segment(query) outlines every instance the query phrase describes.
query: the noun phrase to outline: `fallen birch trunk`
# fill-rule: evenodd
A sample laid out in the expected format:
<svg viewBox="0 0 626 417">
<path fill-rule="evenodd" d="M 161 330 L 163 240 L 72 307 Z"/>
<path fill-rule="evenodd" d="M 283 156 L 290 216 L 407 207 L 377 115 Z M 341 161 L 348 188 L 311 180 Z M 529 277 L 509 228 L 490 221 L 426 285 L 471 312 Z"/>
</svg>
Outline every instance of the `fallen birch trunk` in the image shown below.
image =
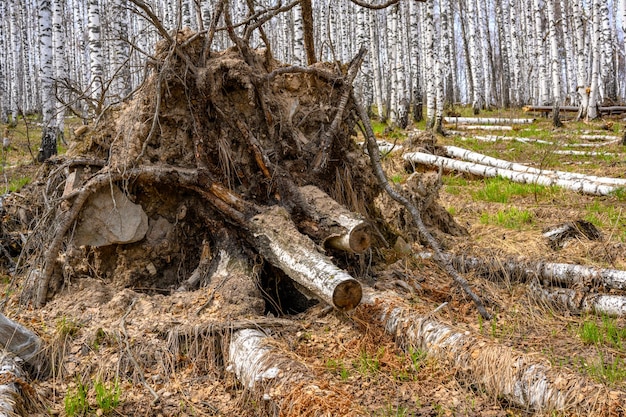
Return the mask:
<svg viewBox="0 0 626 417">
<path fill-rule="evenodd" d="M 572 191 L 595 195 L 608 195 L 614 192 L 618 187 L 581 180 L 568 180 L 542 175 L 515 171 L 466 162 L 419 152 L 405 153 L 402 158 L 409 161 L 435 166 L 455 171 L 465 172 L 485 177 L 495 177 L 500 176 L 515 182 L 522 183 L 535 184 L 547 186 L 558 186 Z"/>
<path fill-rule="evenodd" d="M 360 302 L 362 295 L 362 288 L 358 281 L 332 263 L 330 259 L 318 252 L 313 241 L 298 232 L 285 209 L 281 207 L 274 206 L 253 217 L 248 226 L 252 236 L 252 243 L 260 254 L 269 262 L 280 269 L 291 278 L 304 287 L 318 298 L 342 311 L 347 311 L 356 307 Z"/>
<path fill-rule="evenodd" d="M 626 270 L 605 269 L 575 264 L 524 261 L 520 260 L 491 258 L 487 260 L 468 256 L 446 254 L 454 265 L 462 272 L 476 271 L 489 278 L 495 274 L 508 277 L 508 279 L 517 282 L 529 282 L 536 278 L 540 279 L 546 284 L 558 284 L 573 287 L 590 287 L 594 288 L 603 287 L 604 289 L 626 291 Z M 426 252 L 415 255 L 423 259 L 431 258 L 433 254 Z"/>
<path fill-rule="evenodd" d="M 28 388 L 33 389 L 25 382 L 25 373 L 12 355 L 3 350 L 0 354 L 0 416 L 5 417 L 19 417 L 24 415 L 23 410 L 24 403 L 22 394 L 20 388 Z"/>
<path fill-rule="evenodd" d="M 227 370 L 233 372 L 241 384 L 264 400 L 269 407 L 269 415 L 292 416 L 359 416 L 359 411 L 349 398 L 348 394 L 328 386 L 322 381 L 316 381 L 304 364 L 291 358 L 278 350 L 272 340 L 261 331 L 256 329 L 243 329 L 233 333 L 229 346 L 228 365 Z"/>
<path fill-rule="evenodd" d="M 458 129 L 473 130 L 479 130 L 500 131 L 511 131 L 513 130 L 512 126 L 500 125 L 460 125 L 456 126 Z"/>
<path fill-rule="evenodd" d="M 516 137 L 504 136 L 489 135 L 485 136 L 473 136 L 474 139 L 487 142 L 496 142 L 500 140 L 505 141 L 514 141 L 524 143 L 537 143 L 549 145 L 554 145 L 554 142 L 547 141 L 539 139 L 528 138 Z"/>
<path fill-rule="evenodd" d="M 605 152 L 587 151 L 565 150 L 556 150 L 552 152 L 555 154 L 563 155 L 586 156 L 617 156 L 617 154 L 613 153 Z"/>
<path fill-rule="evenodd" d="M 353 213 L 337 202 L 317 187 L 312 185 L 308 185 L 300 188 L 301 193 L 307 203 L 314 207 L 316 213 L 318 218 L 317 227 L 326 235 L 321 238 L 322 245 L 336 249 L 352 253 L 362 253 L 370 247 L 371 240 L 370 229 L 369 225 L 359 216 Z"/>
<path fill-rule="evenodd" d="M 554 170 L 545 170 L 532 167 L 522 164 L 508 161 L 492 157 L 454 146 L 444 146 L 445 149 L 449 156 L 476 163 L 487 165 L 493 167 L 515 171 L 543 175 L 553 176 L 560 179 L 569 180 L 581 180 L 606 184 L 626 186 L 626 179 L 593 176 L 577 173 Z"/>
<path fill-rule="evenodd" d="M 535 119 L 523 118 L 493 118 L 471 117 L 444 117 L 444 122 L 454 124 L 529 124 L 535 121 Z"/>
<path fill-rule="evenodd" d="M 567 288 L 545 288 L 535 284 L 528 286 L 536 300 L 564 308 L 576 314 L 585 313 L 591 313 L 602 314 L 615 317 L 621 317 L 626 316 L 626 297 L 624 296 L 609 294 L 602 294 L 585 292 Z"/>
<path fill-rule="evenodd" d="M 413 312 L 400 299 L 388 294 L 376 294 L 371 290 L 367 290 L 361 308 L 365 315 L 380 322 L 388 333 L 404 348 L 420 349 L 429 355 L 448 364 L 452 368 L 467 376 L 469 380 L 481 386 L 494 397 L 501 397 L 525 409 L 529 409 L 542 413 L 548 413 L 553 410 L 582 415 L 608 415 L 623 412 L 626 401 L 626 393 L 609 389 L 605 386 L 591 381 L 579 374 L 551 368 L 547 360 L 539 360 L 536 355 L 526 354 L 509 347 L 494 343 L 440 322 L 428 316 L 421 316 Z"/>
<path fill-rule="evenodd" d="M 587 140 L 592 141 L 611 141 L 611 143 L 621 140 L 621 138 L 616 136 L 602 135 L 595 135 L 585 134 L 579 136 L 579 139 Z"/>
</svg>

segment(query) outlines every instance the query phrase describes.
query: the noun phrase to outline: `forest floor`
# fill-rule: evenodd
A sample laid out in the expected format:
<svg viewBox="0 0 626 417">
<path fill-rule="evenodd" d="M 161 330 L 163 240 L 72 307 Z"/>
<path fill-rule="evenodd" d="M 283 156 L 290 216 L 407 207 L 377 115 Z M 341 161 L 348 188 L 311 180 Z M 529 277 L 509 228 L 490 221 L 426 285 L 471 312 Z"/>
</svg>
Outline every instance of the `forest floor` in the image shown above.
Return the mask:
<svg viewBox="0 0 626 417">
<path fill-rule="evenodd" d="M 36 331 L 50 345 L 51 353 L 63 358 L 62 365 L 49 380 L 31 383 L 46 403 L 42 414 L 61 415 L 179 416 L 257 416 L 263 406 L 247 393 L 224 364 L 216 363 L 211 345 L 192 351 L 193 332 L 228 316 L 217 299 L 200 314 L 196 314 L 211 295 L 204 289 L 184 293 L 152 294 L 135 289 L 114 290 L 97 277 L 72 282 L 42 309 L 19 307 L 9 272 L 1 272 L 8 301 L 4 313 Z M 456 370 L 420 351 L 403 352 L 390 338 L 354 313 L 329 312 L 319 304 L 289 318 L 291 322 L 273 333 L 281 349 L 306 364 L 318 380 L 342 391 L 358 408 L 354 413 L 366 416 L 524 416 L 532 414 L 491 394 Z M 603 197 L 584 195 L 554 187 L 515 184 L 500 178 L 488 179 L 445 171 L 439 201 L 470 234 L 464 237 L 439 236 L 448 252 L 493 259 L 520 258 L 528 260 L 571 263 L 626 270 L 626 191 Z M 586 314 L 578 315 L 537 302 L 526 285 L 504 280 L 495 282 L 473 273 L 464 274 L 477 293 L 490 301 L 488 305 L 495 314 L 491 321 L 483 321 L 471 302 L 433 261 L 415 256 L 425 248 L 413 242 L 408 250 L 386 250 L 388 264 L 377 285 L 394 287 L 421 314 L 434 314 L 441 321 L 533 355 L 556 368 L 563 368 L 619 390 L 626 390 L 626 319 Z M 600 148 L 604 155 L 586 156 L 554 154 L 555 146 L 499 140 L 493 144 L 473 139 L 478 135 L 490 135 L 494 132 L 469 131 L 461 134 L 451 125 L 445 126 L 454 133 L 437 139 L 437 144 L 459 146 L 503 159 L 542 167 L 626 179 L 626 147 L 616 143 Z M 513 126 L 515 130 L 496 134 L 552 141 L 559 144 L 585 142 L 583 135 L 621 136 L 625 124 L 620 117 L 587 124 L 568 120 L 563 128 L 553 130 L 548 119 L 538 118 L 533 124 Z M 15 192 L 37 177 L 22 122 L 12 133 L 12 145 L 2 153 L 2 188 Z M 578 219 L 591 222 L 602 232 L 603 240 L 572 239 L 563 249 L 551 250 L 542 234 L 543 229 Z M 399 151 L 383 158 L 388 178 L 401 185 L 410 175 Z M 375 123 L 380 139 L 402 144 L 408 132 L 391 130 Z M 492 117 L 530 117 L 537 116 L 505 111 L 489 113 Z M 38 130 L 33 122 L 29 133 L 31 147 L 38 141 Z M 411 284 L 407 287 L 392 284 L 400 278 Z M 74 126 L 68 123 L 67 138 Z M 159 397 L 156 402 L 148 387 Z M 137 363 L 129 364 L 131 355 Z"/>
</svg>

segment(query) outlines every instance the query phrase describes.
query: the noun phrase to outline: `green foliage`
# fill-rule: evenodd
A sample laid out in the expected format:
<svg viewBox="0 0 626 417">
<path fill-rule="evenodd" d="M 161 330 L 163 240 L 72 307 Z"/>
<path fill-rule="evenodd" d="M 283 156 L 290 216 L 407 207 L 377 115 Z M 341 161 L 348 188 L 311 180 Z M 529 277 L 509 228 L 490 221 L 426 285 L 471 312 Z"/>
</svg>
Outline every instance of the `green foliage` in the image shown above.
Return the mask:
<svg viewBox="0 0 626 417">
<path fill-rule="evenodd" d="M 533 224 L 533 214 L 527 210 L 520 210 L 514 207 L 504 210 L 500 210 L 493 215 L 487 213 L 483 213 L 480 218 L 481 224 L 493 224 L 512 229 L 520 229 L 525 225 Z"/>
<path fill-rule="evenodd" d="M 404 176 L 401 174 L 395 174 L 391 177 L 391 181 L 396 184 L 400 184 L 401 183 L 404 181 Z"/>
<path fill-rule="evenodd" d="M 364 375 L 370 375 L 377 374 L 380 370 L 380 359 L 384 354 L 384 349 L 382 346 L 378 351 L 375 356 L 370 355 L 366 350 L 362 350 L 358 359 L 355 364 L 355 368 L 359 371 L 358 372 Z"/>
<path fill-rule="evenodd" d="M 3 194 L 9 192 L 18 192 L 25 186 L 31 182 L 32 180 L 30 177 L 26 176 L 10 180 L 10 182 L 5 186 Z"/>
<path fill-rule="evenodd" d="M 483 188 L 471 194 L 475 201 L 481 201 L 503 203 L 508 203 L 513 195 L 522 197 L 533 196 L 543 196 L 548 194 L 550 187 L 534 184 L 524 184 L 516 183 L 500 177 L 491 178 L 485 179 Z"/>
<path fill-rule="evenodd" d="M 85 415 L 89 411 L 89 406 L 87 398 L 87 394 L 88 390 L 86 386 L 81 382 L 77 380 L 77 384 L 75 390 L 68 389 L 64 399 L 64 405 L 65 411 L 68 417 L 81 416 Z"/>
<path fill-rule="evenodd" d="M 605 355 L 598 349 L 598 359 L 591 362 L 586 361 L 579 357 L 579 364 L 581 371 L 585 372 L 594 378 L 609 384 L 614 384 L 626 380 L 626 365 L 623 359 L 618 356 L 611 360 L 605 357 Z"/>
<path fill-rule="evenodd" d="M 397 407 L 390 403 L 387 403 L 385 407 L 378 413 L 374 414 L 377 416 L 386 417 L 404 417 L 409 416 L 409 411 L 408 407 L 398 405 Z"/>
<path fill-rule="evenodd" d="M 625 348 L 624 341 L 626 338 L 626 328 L 619 327 L 615 319 L 605 315 L 603 315 L 600 325 L 594 318 L 586 319 L 582 324 L 578 332 L 579 335 L 582 341 L 587 344 L 600 345 L 604 345 L 612 347 L 621 351 Z"/>
<path fill-rule="evenodd" d="M 99 379 L 94 382 L 94 388 L 96 395 L 96 401 L 97 407 L 105 413 L 109 412 L 119 405 L 119 399 L 121 390 L 117 380 L 116 380 L 111 384 L 106 384 Z"/>
<path fill-rule="evenodd" d="M 326 363 L 326 368 L 332 372 L 339 375 L 342 381 L 347 381 L 350 376 L 350 370 L 346 367 L 341 359 L 328 359 Z"/>
<path fill-rule="evenodd" d="M 409 357 L 411 361 L 413 368 L 416 372 L 420 370 L 425 364 L 426 352 L 420 349 L 416 349 L 409 345 Z"/>
<path fill-rule="evenodd" d="M 78 332 L 80 328 L 80 324 L 64 316 L 57 320 L 56 325 L 56 329 L 60 336 L 65 336 L 74 337 Z"/>
</svg>

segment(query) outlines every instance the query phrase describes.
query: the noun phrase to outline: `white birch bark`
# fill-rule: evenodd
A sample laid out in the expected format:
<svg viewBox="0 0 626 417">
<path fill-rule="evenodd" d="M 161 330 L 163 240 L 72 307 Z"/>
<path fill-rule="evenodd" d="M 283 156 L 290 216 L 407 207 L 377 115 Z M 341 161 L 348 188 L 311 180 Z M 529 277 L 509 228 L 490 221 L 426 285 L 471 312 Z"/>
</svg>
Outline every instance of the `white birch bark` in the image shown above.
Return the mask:
<svg viewBox="0 0 626 417">
<path fill-rule="evenodd" d="M 359 7 L 357 11 L 356 36 L 357 36 L 357 49 L 364 47 L 368 48 L 369 52 L 365 57 L 361 66 L 356 84 L 359 89 L 359 94 L 362 98 L 362 101 L 369 110 L 373 103 L 373 87 L 372 82 L 371 59 L 373 52 L 370 47 L 372 43 L 369 36 L 369 21 L 367 9 Z"/>
<path fill-rule="evenodd" d="M 593 313 L 615 317 L 622 317 L 626 315 L 626 296 L 590 293 L 564 288 L 542 287 L 534 283 L 529 286 L 529 290 L 535 300 L 544 302 L 557 307 L 564 308 L 576 314 L 587 313 Z"/>
<path fill-rule="evenodd" d="M 342 311 L 351 310 L 360 303 L 362 292 L 360 284 L 347 273 L 336 266 L 324 255 L 318 252 L 314 243 L 308 238 L 300 234 L 292 223 L 285 209 L 280 207 L 273 207 L 263 213 L 252 218 L 249 226 L 254 236 L 256 248 L 264 258 L 325 302 Z"/>
<path fill-rule="evenodd" d="M 493 82 L 492 78 L 493 74 L 493 69 L 490 60 L 490 56 L 492 52 L 491 47 L 490 36 L 487 17 L 488 11 L 487 7 L 490 2 L 482 0 L 477 1 L 478 18 L 477 23 L 479 29 L 480 41 L 479 46 L 481 53 L 481 61 L 483 85 L 483 101 L 485 108 L 489 109 L 493 102 L 493 92 L 492 88 Z"/>
<path fill-rule="evenodd" d="M 42 117 L 43 121 L 42 140 L 39 156 L 39 160 L 43 161 L 56 154 L 57 134 L 56 121 L 54 117 L 56 105 L 54 87 L 54 78 L 55 74 L 53 62 L 52 33 L 52 5 L 50 0 L 39 0 L 39 39 L 41 67 L 41 71 Z"/>
<path fill-rule="evenodd" d="M 542 5 L 541 0 L 534 0 L 534 13 L 535 37 L 537 41 L 535 53 L 535 59 L 537 64 L 537 68 L 539 91 L 538 103 L 541 105 L 546 105 L 550 104 L 546 63 L 546 49 L 543 42 L 545 30 L 542 17 Z"/>
<path fill-rule="evenodd" d="M 465 124 L 507 124 L 511 125 L 516 124 L 528 124 L 533 123 L 536 119 L 516 118 L 498 118 L 468 117 L 445 117 L 444 120 L 446 123 Z"/>
<path fill-rule="evenodd" d="M 14 356 L 1 349 L 0 354 L 0 378 L 5 382 L 0 385 L 0 415 L 7 417 L 19 417 L 23 414 L 19 413 L 23 408 L 24 403 L 19 382 L 25 383 L 27 376 Z"/>
<path fill-rule="evenodd" d="M 506 399 L 519 406 L 541 413 L 558 410 L 568 413 L 589 415 L 599 410 L 611 409 L 618 410 L 626 399 L 623 392 L 611 390 L 602 384 L 594 383 L 581 375 L 551 368 L 535 355 L 526 354 L 509 347 L 487 341 L 466 331 L 448 325 L 426 315 L 420 315 L 412 311 L 400 300 L 389 294 L 376 294 L 371 290 L 367 290 L 364 299 L 364 304 L 375 311 L 386 331 L 394 337 L 399 344 L 426 352 L 429 356 L 442 361 L 454 369 L 458 369 L 472 381 L 482 387 L 493 396 Z M 579 395 L 584 390 L 588 395 Z"/>
<path fill-rule="evenodd" d="M 410 61 L 411 87 L 411 102 L 413 121 L 421 121 L 422 111 L 422 91 L 421 87 L 420 58 L 420 43 L 419 20 L 418 6 L 417 2 L 410 1 L 409 4 L 409 39 Z"/>
<path fill-rule="evenodd" d="M 298 5 L 292 9 L 294 23 L 293 34 L 294 32 L 293 45 L 293 63 L 296 65 L 304 65 L 306 62 L 304 47 L 304 40 L 303 21 L 302 10 L 300 5 Z"/>
<path fill-rule="evenodd" d="M 8 121 L 6 110 L 8 105 L 7 100 L 7 92 L 6 79 L 8 78 L 7 65 L 7 38 L 8 32 L 5 18 L 7 15 L 7 3 L 3 1 L 0 5 L 0 123 L 6 124 Z"/>
<path fill-rule="evenodd" d="M 510 0 L 509 7 L 509 14 L 508 37 L 507 37 L 509 56 L 509 61 L 513 78 L 512 81 L 512 92 L 511 97 L 513 104 L 517 105 L 521 104 L 520 86 L 521 62 L 520 64 L 519 43 L 520 43 L 518 29 L 517 4 L 516 0 Z"/>
<path fill-rule="evenodd" d="M 492 157 L 468 150 L 454 146 L 445 146 L 444 148 L 449 156 L 493 167 L 522 172 L 551 176 L 566 180 L 581 180 L 598 183 L 620 186 L 626 186 L 626 179 L 620 178 L 603 177 L 555 170 L 550 170 L 540 169 L 529 166 Z"/>
<path fill-rule="evenodd" d="M 585 51 L 584 26 L 583 9 L 581 4 L 582 0 L 572 0 L 573 15 L 575 30 L 575 48 L 577 68 L 576 77 L 576 87 L 579 109 L 577 118 L 580 120 L 582 119 L 586 119 L 589 99 L 589 94 L 587 89 L 588 83 L 587 65 Z"/>
<path fill-rule="evenodd" d="M 427 1 L 423 10 L 423 26 L 425 30 L 425 46 L 424 50 L 425 60 L 425 73 L 430 75 L 426 79 L 426 124 L 428 128 L 434 128 L 436 122 L 435 118 L 436 106 L 436 86 L 437 76 L 435 72 L 437 69 L 435 61 L 435 38 L 434 13 L 434 0 Z"/>
<path fill-rule="evenodd" d="M 53 46 L 54 56 L 55 78 L 54 82 L 56 95 L 60 97 L 62 100 L 66 101 L 65 92 L 60 88 L 59 80 L 67 75 L 65 54 L 65 50 L 64 46 L 66 42 L 63 29 L 63 2 L 60 0 L 53 0 L 53 14 L 52 18 L 53 30 Z M 65 107 L 61 101 L 55 99 L 55 109 L 56 125 L 62 135 L 64 129 L 65 113 Z"/>
<path fill-rule="evenodd" d="M 131 93 L 130 67 L 129 65 L 130 59 L 130 48 L 127 40 L 128 36 L 127 7 L 126 0 L 113 0 L 113 20 L 112 25 L 114 40 L 112 44 L 113 52 L 113 60 L 112 64 L 114 69 L 112 88 L 112 93 L 119 101 L 125 98 Z"/>
<path fill-rule="evenodd" d="M 392 125 L 397 125 L 399 120 L 399 87 L 400 85 L 398 64 L 399 60 L 398 56 L 399 42 L 399 26 L 398 21 L 399 7 L 396 5 L 390 8 L 387 21 L 388 37 L 388 42 L 387 46 L 389 53 L 389 63 L 391 83 L 390 88 L 390 98 L 389 119 Z"/>
<path fill-rule="evenodd" d="M 562 126 L 559 114 L 559 107 L 561 104 L 561 69 L 559 52 L 557 34 L 557 29 L 555 3 L 559 0 L 547 0 L 548 10 L 550 49 L 550 56 L 552 80 L 552 93 L 553 115 L 553 124 L 556 128 Z"/>
<path fill-rule="evenodd" d="M 103 54 L 101 36 L 100 9 L 99 0 L 88 0 L 88 22 L 87 26 L 89 51 L 90 71 L 90 97 L 100 103 L 102 99 L 104 78 L 103 68 Z"/>
<path fill-rule="evenodd" d="M 565 75 L 566 73 L 565 91 L 569 104 L 573 104 L 576 88 L 576 63 L 575 59 L 576 54 L 572 38 L 572 23 L 571 0 L 560 0 L 561 17 L 560 22 L 561 32 L 563 33 L 566 68 Z"/>
<path fill-rule="evenodd" d="M 379 46 L 380 44 L 379 37 L 376 30 L 378 26 L 376 11 L 372 10 L 368 11 L 369 23 L 370 38 L 372 41 L 372 52 L 371 52 L 373 72 L 374 96 L 377 109 L 377 113 L 379 120 L 384 120 L 384 107 L 382 83 L 382 79 L 380 57 L 380 50 Z"/>
<path fill-rule="evenodd" d="M 597 195 L 609 195 L 616 191 L 619 187 L 582 180 L 571 180 L 561 179 L 544 175 L 514 171 L 495 167 L 491 167 L 479 164 L 455 160 L 448 158 L 418 152 L 403 154 L 404 160 L 440 167 L 446 169 L 469 173 L 486 177 L 495 177 L 500 176 L 515 182 L 533 184 L 537 184 L 547 186 L 558 186 L 569 190 L 586 194 Z"/>
<path fill-rule="evenodd" d="M 601 1 L 600 6 L 601 32 L 601 62 L 600 66 L 601 70 L 601 96 L 603 100 L 608 100 L 615 103 L 616 97 L 616 84 L 613 60 L 615 45 L 612 38 L 611 23 L 609 13 L 608 1 Z"/>
<path fill-rule="evenodd" d="M 601 0 L 593 0 L 592 12 L 593 18 L 593 23 L 591 32 L 592 42 L 592 55 L 591 84 L 590 88 L 587 112 L 587 120 L 593 120 L 599 117 L 597 109 L 600 99 L 599 95 L 600 71 L 601 49 L 600 41 L 601 39 L 600 8 Z"/>
<path fill-rule="evenodd" d="M 468 7 L 466 16 L 468 21 L 469 31 L 469 47 L 470 59 L 472 70 L 472 74 L 474 89 L 472 101 L 472 106 L 474 114 L 478 114 L 484 105 L 483 98 L 484 84 L 482 62 L 480 32 L 476 20 L 478 16 L 476 4 L 476 0 L 467 0 Z"/>
</svg>

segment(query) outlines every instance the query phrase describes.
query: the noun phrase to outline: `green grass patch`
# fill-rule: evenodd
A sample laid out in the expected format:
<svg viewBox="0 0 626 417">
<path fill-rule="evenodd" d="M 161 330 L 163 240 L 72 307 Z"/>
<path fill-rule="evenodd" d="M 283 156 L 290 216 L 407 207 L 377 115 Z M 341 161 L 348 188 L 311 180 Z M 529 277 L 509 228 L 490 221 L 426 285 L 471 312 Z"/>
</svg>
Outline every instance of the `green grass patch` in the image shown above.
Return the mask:
<svg viewBox="0 0 626 417">
<path fill-rule="evenodd" d="M 504 210 L 500 210 L 494 214 L 483 213 L 480 218 L 480 222 L 483 224 L 493 224 L 507 228 L 518 230 L 525 226 L 533 223 L 533 214 L 527 210 L 520 210 L 514 207 Z"/>
<path fill-rule="evenodd" d="M 584 219 L 590 222 L 599 228 L 604 229 L 609 229 L 611 234 L 613 235 L 623 242 L 626 242 L 626 212 L 622 205 L 616 205 L 609 201 L 604 201 L 597 199 L 590 204 L 586 206 L 586 212 Z"/>
<path fill-rule="evenodd" d="M 552 187 L 548 187 L 535 184 L 526 184 L 516 183 L 501 177 L 489 178 L 484 180 L 484 186 L 480 189 L 471 193 L 474 200 L 479 201 L 502 203 L 508 203 L 514 196 L 522 197 L 535 196 L 536 198 L 550 195 Z"/>
<path fill-rule="evenodd" d="M 10 180 L 8 184 L 5 186 L 3 194 L 10 192 L 19 192 L 22 188 L 30 183 L 31 183 L 32 179 L 31 178 L 26 176 L 27 177 L 22 177 Z"/>
<path fill-rule="evenodd" d="M 102 410 L 105 414 L 110 412 L 119 405 L 119 399 L 121 390 L 118 382 L 116 379 L 113 383 L 107 384 L 100 380 L 96 380 L 94 384 L 94 389 L 96 396 L 96 404 L 98 409 Z"/>
<path fill-rule="evenodd" d="M 579 357 L 579 366 L 581 371 L 602 382 L 612 385 L 626 380 L 626 364 L 624 360 L 618 356 L 611 359 L 607 358 L 601 351 L 598 351 L 598 355 L 596 359 L 592 361 L 587 361 Z"/>
<path fill-rule="evenodd" d="M 68 417 L 81 416 L 85 415 L 89 410 L 89 405 L 87 397 L 88 389 L 83 383 L 77 380 L 76 387 L 73 389 L 68 389 L 68 390 L 64 398 L 64 405 L 65 411 Z"/>
<path fill-rule="evenodd" d="M 600 345 L 606 345 L 618 349 L 622 351 L 626 346 L 625 342 L 626 338 L 626 328 L 619 327 L 615 319 L 605 315 L 603 315 L 599 324 L 595 317 L 591 317 L 585 320 L 580 327 L 578 334 L 582 341 L 587 344 Z"/>
</svg>

